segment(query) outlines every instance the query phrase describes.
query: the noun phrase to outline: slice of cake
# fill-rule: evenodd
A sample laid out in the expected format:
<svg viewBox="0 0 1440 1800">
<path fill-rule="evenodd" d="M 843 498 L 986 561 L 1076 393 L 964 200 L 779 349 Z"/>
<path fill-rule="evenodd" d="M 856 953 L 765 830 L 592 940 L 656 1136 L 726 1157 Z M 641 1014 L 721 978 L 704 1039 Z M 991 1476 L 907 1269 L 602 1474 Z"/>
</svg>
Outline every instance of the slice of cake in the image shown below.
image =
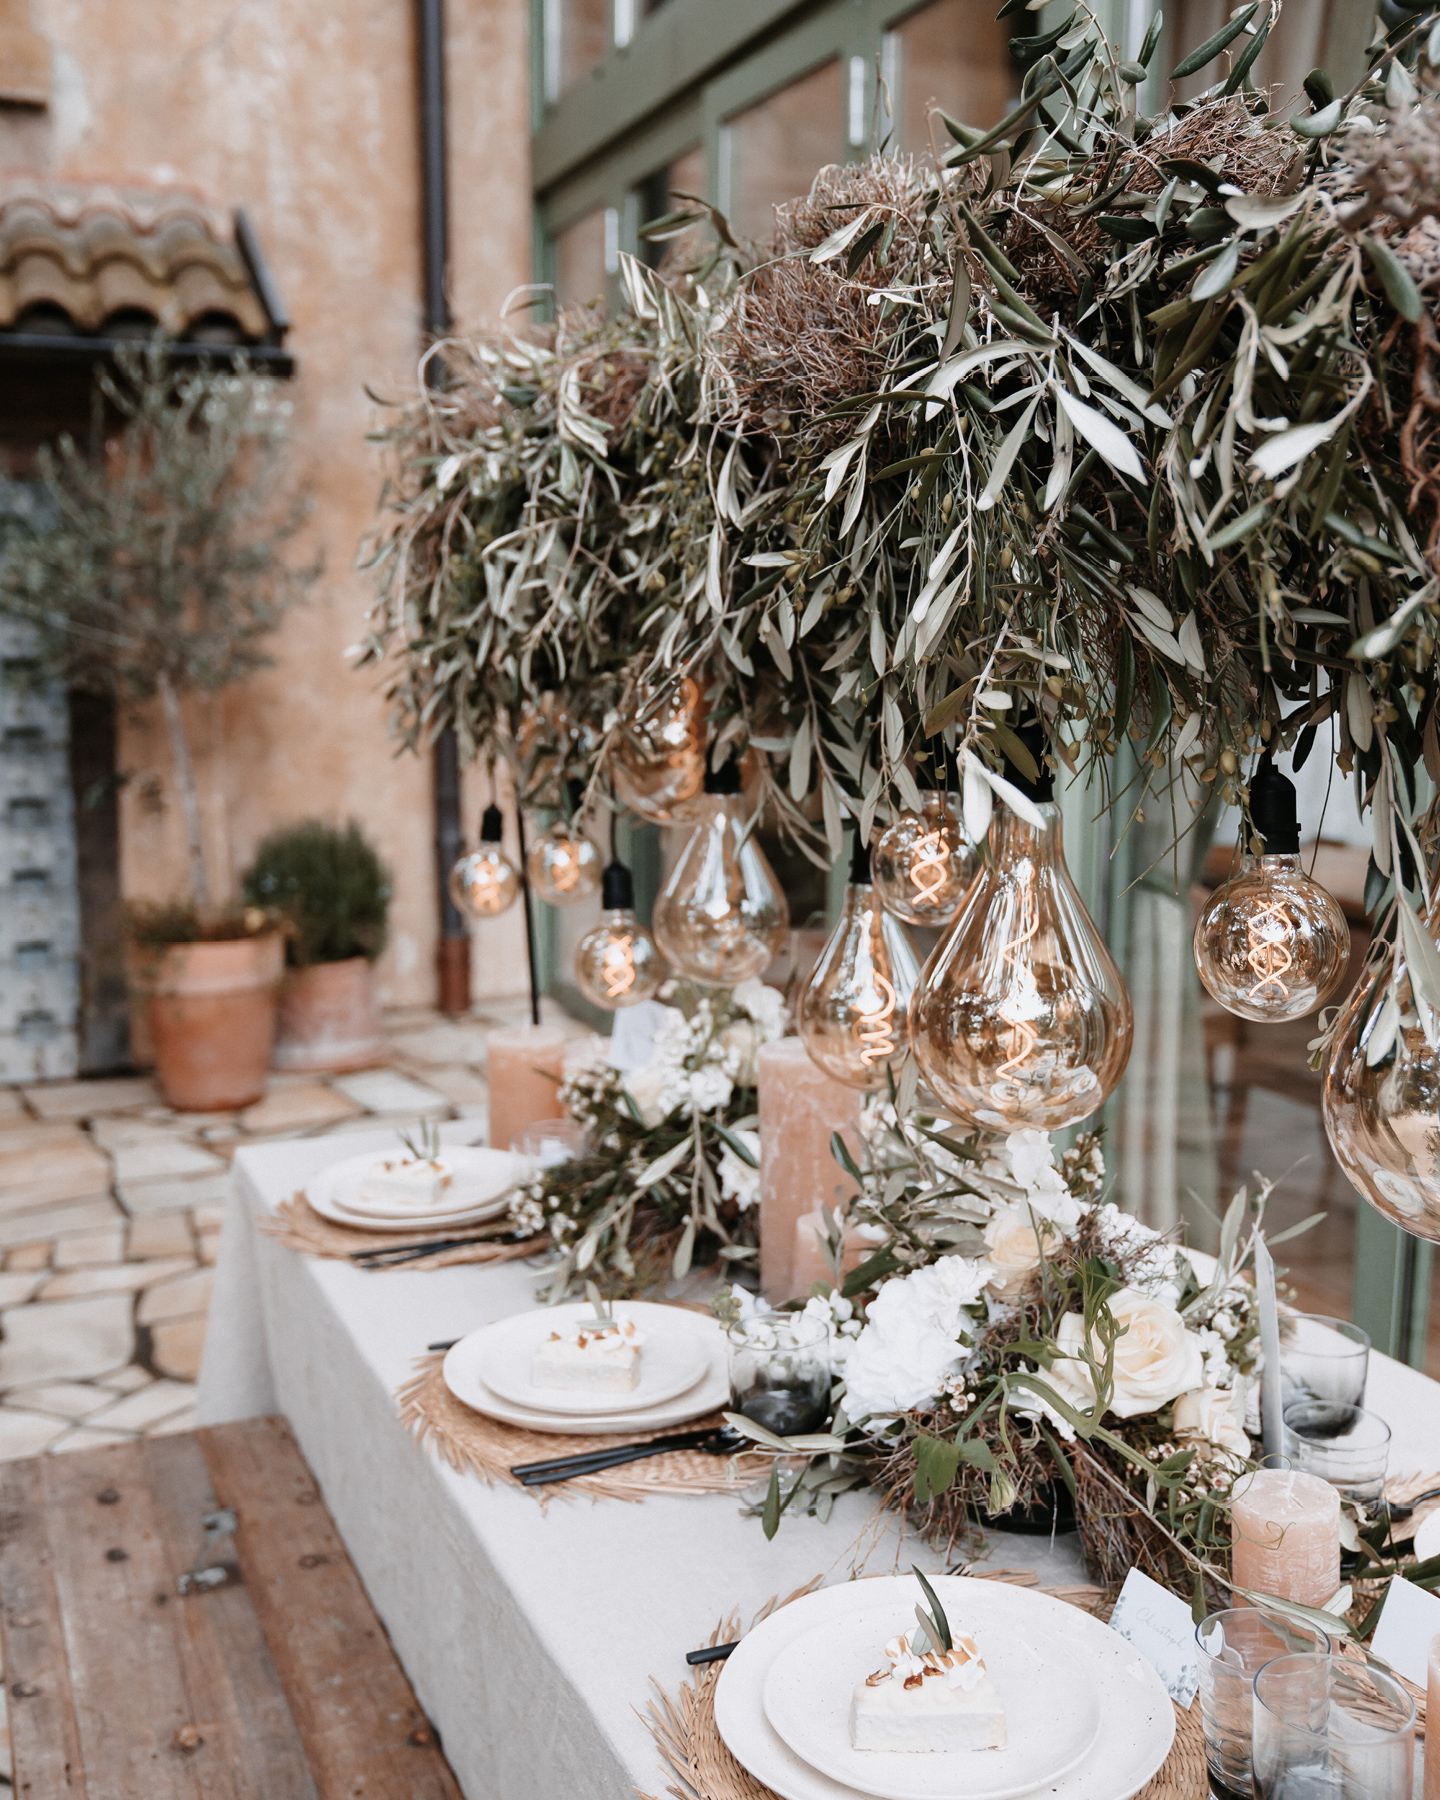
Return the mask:
<svg viewBox="0 0 1440 1800">
<path fill-rule="evenodd" d="M 532 1386 L 594 1393 L 634 1391 L 640 1380 L 642 1334 L 632 1320 L 599 1315 L 593 1319 L 572 1320 L 560 1324 L 539 1345 L 532 1364 Z"/>
<path fill-rule="evenodd" d="M 437 1158 L 410 1158 L 392 1157 L 379 1160 L 363 1177 L 359 1189 L 360 1205 L 377 1209 L 394 1208 L 397 1212 L 422 1211 L 432 1208 L 444 1199 L 454 1177 Z"/>
<path fill-rule="evenodd" d="M 952 1634 L 942 1606 L 921 1578 L 934 1612 L 928 1616 L 917 1607 L 919 1629 L 890 1639 L 883 1648 L 888 1663 L 854 1688 L 850 1708 L 850 1739 L 855 1750 L 914 1753 L 937 1753 L 1006 1748 L 1007 1730 L 1002 1702 L 974 1640 L 965 1634 Z"/>
</svg>

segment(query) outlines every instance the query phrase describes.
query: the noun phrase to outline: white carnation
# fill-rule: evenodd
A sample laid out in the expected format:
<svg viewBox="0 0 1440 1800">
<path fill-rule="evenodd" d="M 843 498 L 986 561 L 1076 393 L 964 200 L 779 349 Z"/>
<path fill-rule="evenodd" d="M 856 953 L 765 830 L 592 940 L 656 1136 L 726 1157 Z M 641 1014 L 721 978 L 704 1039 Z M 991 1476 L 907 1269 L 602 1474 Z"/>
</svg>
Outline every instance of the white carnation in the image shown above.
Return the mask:
<svg viewBox="0 0 1440 1800">
<path fill-rule="evenodd" d="M 964 1353 L 958 1337 L 972 1324 L 964 1310 L 979 1300 L 989 1274 L 988 1265 L 979 1260 L 951 1255 L 901 1278 L 885 1282 L 867 1309 L 867 1322 L 846 1359 L 847 1413 L 851 1418 L 886 1416 L 926 1404 L 937 1396 L 946 1378 L 958 1370 Z"/>
</svg>

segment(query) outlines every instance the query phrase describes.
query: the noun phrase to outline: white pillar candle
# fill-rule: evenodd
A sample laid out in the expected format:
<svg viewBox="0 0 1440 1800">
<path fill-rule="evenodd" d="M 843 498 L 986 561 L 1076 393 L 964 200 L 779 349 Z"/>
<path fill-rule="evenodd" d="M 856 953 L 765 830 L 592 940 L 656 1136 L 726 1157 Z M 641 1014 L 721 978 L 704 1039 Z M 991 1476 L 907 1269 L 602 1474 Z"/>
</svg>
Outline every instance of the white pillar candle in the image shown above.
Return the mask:
<svg viewBox="0 0 1440 1800">
<path fill-rule="evenodd" d="M 486 1042 L 486 1070 L 489 1093 L 489 1143 L 498 1149 L 509 1149 L 514 1138 L 535 1122 L 564 1116 L 558 1096 L 567 1036 L 559 1027 L 524 1025 L 491 1031 Z"/>
<path fill-rule="evenodd" d="M 1286 1470 L 1263 1469 L 1237 1480 L 1232 1493 L 1232 1577 L 1237 1587 L 1267 1593 L 1318 1609 L 1334 1596 L 1340 1585 L 1340 1496 L 1336 1489 L 1316 1475 Z M 1237 1594 L 1235 1605 L 1247 1603 Z"/>
<path fill-rule="evenodd" d="M 757 1055 L 760 1149 L 760 1274 L 763 1293 L 776 1304 L 804 1290 L 797 1286 L 793 1270 L 798 1219 L 825 1206 L 835 1208 L 856 1189 L 854 1181 L 834 1158 L 830 1139 L 834 1130 L 842 1132 L 854 1155 L 858 1150 L 858 1126 L 862 1092 L 833 1080 L 812 1061 L 799 1039 L 791 1037 L 763 1045 Z"/>
</svg>

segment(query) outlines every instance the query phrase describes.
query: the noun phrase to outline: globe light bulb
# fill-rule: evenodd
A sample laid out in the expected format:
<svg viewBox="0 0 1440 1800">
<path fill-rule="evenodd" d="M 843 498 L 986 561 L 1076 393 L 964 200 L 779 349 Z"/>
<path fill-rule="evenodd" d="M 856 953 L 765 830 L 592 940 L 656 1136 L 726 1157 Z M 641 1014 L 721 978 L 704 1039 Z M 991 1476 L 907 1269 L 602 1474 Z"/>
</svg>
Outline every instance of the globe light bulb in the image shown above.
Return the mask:
<svg viewBox="0 0 1440 1800">
<path fill-rule="evenodd" d="M 1342 909 L 1330 893 L 1301 870 L 1295 787 L 1265 756 L 1251 781 L 1249 799 L 1252 825 L 1263 846 L 1263 854 L 1245 856 L 1239 875 L 1217 888 L 1199 915 L 1193 943 L 1196 967 L 1205 990 L 1230 1013 L 1252 1020 L 1276 1022 L 1304 1017 L 1329 999 L 1346 977 L 1351 935 Z"/>
<path fill-rule="evenodd" d="M 888 1069 L 897 1068 L 908 1050 L 907 1008 L 919 975 L 919 964 L 901 926 L 879 902 L 871 877 L 871 857 L 858 837 L 841 915 L 800 993 L 797 1010 L 799 1035 L 812 1060 L 832 1078 L 856 1088 L 877 1089 L 885 1087 Z"/>
<path fill-rule="evenodd" d="M 739 766 L 733 760 L 705 777 L 698 824 L 682 852 L 656 904 L 653 917 L 654 936 L 674 969 L 701 983 L 730 986 L 762 972 L 784 945 L 789 925 L 787 900 L 752 832 L 741 795 Z"/>
<path fill-rule="evenodd" d="M 503 821 L 499 807 L 491 805 L 483 813 L 479 849 L 459 859 L 451 869 L 447 885 L 451 897 L 460 913 L 474 919 L 491 918 L 504 913 L 514 902 L 520 891 L 520 876 L 501 848 Z"/>
<path fill-rule="evenodd" d="M 665 976 L 664 962 L 654 940 L 635 915 L 633 881 L 630 870 L 616 860 L 607 865 L 602 878 L 602 912 L 599 924 L 580 941 L 574 963 L 576 981 L 582 992 L 594 1004 L 608 1011 L 626 1008 L 654 996 Z"/>
<path fill-rule="evenodd" d="M 532 889 L 539 898 L 555 908 L 571 905 L 594 894 L 600 886 L 601 854 L 589 837 L 565 821 L 557 821 L 539 836 L 527 851 L 525 868 Z"/>
<path fill-rule="evenodd" d="M 638 692 L 634 711 L 622 723 L 620 745 L 611 771 L 616 798 L 640 819 L 659 824 L 683 822 L 696 818 L 705 776 L 706 730 L 704 699 L 699 683 L 688 675 L 667 689 L 644 683 Z"/>
<path fill-rule="evenodd" d="M 871 856 L 874 887 L 887 910 L 910 924 L 941 927 L 953 919 L 979 867 L 979 857 L 961 826 L 958 794 L 933 790 L 922 794 L 922 811 L 902 813 L 881 836 Z"/>
<path fill-rule="evenodd" d="M 1331 1148 L 1345 1174 L 1363 1198 L 1404 1231 L 1440 1243 L 1440 1056 L 1427 1041 L 1403 956 L 1398 968 L 1393 944 L 1371 965 L 1347 1001 L 1336 1029 L 1324 1077 L 1323 1116 Z M 1425 922 L 1412 923 L 1435 939 L 1440 918 L 1439 896 Z"/>
<path fill-rule="evenodd" d="M 1037 804 L 1039 827 L 998 803 L 989 835 L 989 857 L 967 894 L 957 917 L 927 961 L 909 1007 L 910 1038 L 920 1069 L 944 1107 L 977 1126 L 1000 1130 L 1037 1129 L 1052 1132 L 1093 1114 L 1118 1083 L 1129 1057 L 1133 1031 L 1131 1004 L 1118 970 L 1076 890 L 1063 860 L 1060 818 L 1048 772 L 1033 784 L 1007 769 L 1007 777 Z"/>
</svg>

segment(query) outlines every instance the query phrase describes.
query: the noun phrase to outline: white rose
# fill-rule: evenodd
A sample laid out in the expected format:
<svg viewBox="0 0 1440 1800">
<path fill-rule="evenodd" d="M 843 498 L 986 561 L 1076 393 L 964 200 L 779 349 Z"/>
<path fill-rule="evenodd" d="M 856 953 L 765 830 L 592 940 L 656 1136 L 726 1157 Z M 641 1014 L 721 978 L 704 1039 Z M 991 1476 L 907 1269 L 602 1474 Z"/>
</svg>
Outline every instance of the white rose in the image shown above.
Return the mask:
<svg viewBox="0 0 1440 1800">
<path fill-rule="evenodd" d="M 757 1080 L 756 1055 L 761 1038 L 756 1025 L 748 1020 L 734 1020 L 721 1031 L 718 1041 L 723 1053 L 724 1065 L 739 1086 L 754 1086 Z"/>
<path fill-rule="evenodd" d="M 731 992 L 732 1003 L 750 1016 L 761 1029 L 767 1042 L 783 1035 L 785 1023 L 785 1003 L 783 995 L 777 990 L 768 986 L 756 975 L 738 984 Z"/>
<path fill-rule="evenodd" d="M 1113 1389 L 1108 1409 L 1122 1419 L 1155 1411 L 1177 1396 L 1199 1386 L 1203 1375 L 1202 1346 L 1171 1307 L 1137 1290 L 1125 1287 L 1109 1298 L 1109 1310 L 1122 1329 L 1114 1348 Z M 1066 1314 L 1055 1336 L 1062 1352 L 1048 1373 L 1053 1387 L 1079 1408 L 1088 1409 L 1096 1400 L 1090 1367 L 1078 1357 L 1083 1345 L 1084 1323 L 1080 1314 Z M 1097 1365 L 1103 1366 L 1103 1345 L 1093 1336 L 1089 1348 Z"/>
<path fill-rule="evenodd" d="M 718 1167 L 718 1176 L 723 1197 L 736 1200 L 741 1210 L 746 1210 L 757 1200 L 759 1193 L 760 1175 L 758 1166 L 751 1167 L 727 1144 L 723 1149 Z M 758 1163 L 760 1146 L 758 1133 L 738 1127 L 731 1134 L 748 1148 Z"/>
<path fill-rule="evenodd" d="M 622 1084 L 623 1089 L 633 1102 L 645 1126 L 652 1128 L 661 1123 L 671 1109 L 666 1091 L 671 1074 L 663 1065 L 651 1063 L 644 1068 L 625 1074 Z"/>
<path fill-rule="evenodd" d="M 1245 1410 L 1245 1383 L 1238 1379 L 1232 1388 L 1201 1387 L 1181 1394 L 1175 1403 L 1174 1422 L 1177 1438 L 1204 1438 L 1221 1448 L 1243 1457 L 1250 1456 L 1250 1441 L 1244 1428 Z"/>
<path fill-rule="evenodd" d="M 1057 1227 L 1045 1218 L 1037 1216 L 1028 1205 L 1022 1203 L 998 1210 L 986 1225 L 984 1235 L 991 1272 L 987 1285 L 998 1297 L 1012 1300 L 1018 1297 L 1031 1274 L 1040 1265 L 1042 1240 L 1048 1256 L 1058 1244 L 1061 1235 Z"/>
</svg>

